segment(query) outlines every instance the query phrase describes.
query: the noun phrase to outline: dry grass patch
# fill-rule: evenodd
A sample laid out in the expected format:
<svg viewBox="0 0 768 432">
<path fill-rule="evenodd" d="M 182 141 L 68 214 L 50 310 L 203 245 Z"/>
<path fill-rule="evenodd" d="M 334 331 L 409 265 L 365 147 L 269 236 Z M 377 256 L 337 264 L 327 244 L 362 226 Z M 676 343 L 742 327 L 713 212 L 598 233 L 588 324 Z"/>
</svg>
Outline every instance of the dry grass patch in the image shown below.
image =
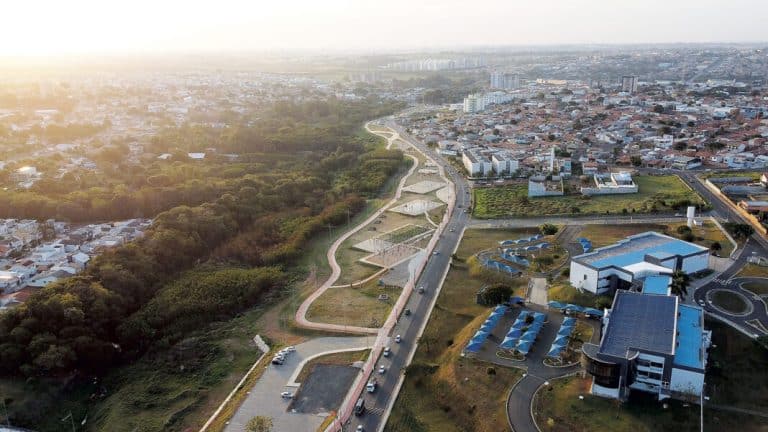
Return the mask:
<svg viewBox="0 0 768 432">
<path fill-rule="evenodd" d="M 330 288 L 314 301 L 307 312 L 307 319 L 315 322 L 376 328 L 383 324 L 401 292 L 403 288 L 390 286 L 386 288 L 379 287 L 376 279 L 360 287 Z M 389 300 L 378 300 L 380 294 L 385 294 L 389 296 Z"/>
</svg>

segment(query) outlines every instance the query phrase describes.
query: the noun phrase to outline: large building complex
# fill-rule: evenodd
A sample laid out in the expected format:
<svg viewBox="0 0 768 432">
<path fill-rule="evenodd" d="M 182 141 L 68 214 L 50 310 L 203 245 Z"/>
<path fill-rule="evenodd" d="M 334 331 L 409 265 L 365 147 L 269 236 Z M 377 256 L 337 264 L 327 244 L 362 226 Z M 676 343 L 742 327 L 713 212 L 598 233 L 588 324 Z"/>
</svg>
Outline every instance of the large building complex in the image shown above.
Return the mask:
<svg viewBox="0 0 768 432">
<path fill-rule="evenodd" d="M 570 273 L 570 284 L 576 288 L 598 294 L 605 293 L 618 288 L 628 288 L 636 281 L 651 275 L 670 274 L 679 269 L 689 274 L 708 269 L 709 253 L 707 248 L 655 232 L 646 232 L 631 236 L 614 244 L 574 257 L 571 262 Z"/>
<path fill-rule="evenodd" d="M 618 291 L 611 308 L 604 316 L 601 337 L 599 345 L 587 343 L 583 345 L 582 350 L 588 371 L 593 377 L 591 392 L 596 395 L 625 400 L 631 391 L 640 391 L 656 394 L 659 400 L 670 398 L 685 399 L 698 399 L 703 389 L 708 347 L 711 340 L 711 332 L 704 329 L 703 310 L 697 307 L 681 304 L 679 298 L 669 292 L 670 276 L 651 276 L 646 279 L 642 292 Z"/>
</svg>

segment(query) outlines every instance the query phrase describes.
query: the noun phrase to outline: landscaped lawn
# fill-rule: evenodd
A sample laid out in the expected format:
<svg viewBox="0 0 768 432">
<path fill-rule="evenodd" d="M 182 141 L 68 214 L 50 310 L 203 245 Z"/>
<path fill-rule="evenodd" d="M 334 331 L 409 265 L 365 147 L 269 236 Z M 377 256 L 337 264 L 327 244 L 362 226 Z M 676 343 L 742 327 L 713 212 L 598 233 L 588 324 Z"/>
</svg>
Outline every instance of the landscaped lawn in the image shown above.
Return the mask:
<svg viewBox="0 0 768 432">
<path fill-rule="evenodd" d="M 527 184 L 520 184 L 502 187 L 474 189 L 474 216 L 480 218 L 492 218 L 509 216 L 532 217 L 545 215 L 584 214 L 622 214 L 625 208 L 627 212 L 646 213 L 652 212 L 654 205 L 657 211 L 673 211 L 672 205 L 687 200 L 695 204 L 704 204 L 704 200 L 695 192 L 690 189 L 676 176 L 636 176 L 634 179 L 640 190 L 635 194 L 586 197 L 581 195 L 527 198 Z"/>
<path fill-rule="evenodd" d="M 723 290 L 719 290 L 712 293 L 712 301 L 715 305 L 728 312 L 737 314 L 746 312 L 747 308 L 747 304 L 744 299 L 740 296 L 731 292 Z"/>
<path fill-rule="evenodd" d="M 623 404 L 610 400 L 589 395 L 590 379 L 572 378 L 551 381 L 552 385 L 539 391 L 535 411 L 537 422 L 542 431 L 595 432 L 607 431 L 626 432 L 644 432 L 667 431 L 674 432 L 699 431 L 699 405 L 691 404 L 687 407 L 678 402 L 671 401 L 666 409 L 658 402 L 645 398 L 633 399 Z M 738 332 L 719 322 L 706 321 L 705 328 L 713 330 L 713 346 L 710 350 L 706 392 L 712 404 L 755 410 L 765 412 L 768 407 L 768 374 L 764 373 L 766 350 Z M 705 406 L 704 415 L 705 431 L 728 431 L 737 430 L 743 432 L 766 431 L 768 427 L 764 418 L 718 410 Z"/>
</svg>

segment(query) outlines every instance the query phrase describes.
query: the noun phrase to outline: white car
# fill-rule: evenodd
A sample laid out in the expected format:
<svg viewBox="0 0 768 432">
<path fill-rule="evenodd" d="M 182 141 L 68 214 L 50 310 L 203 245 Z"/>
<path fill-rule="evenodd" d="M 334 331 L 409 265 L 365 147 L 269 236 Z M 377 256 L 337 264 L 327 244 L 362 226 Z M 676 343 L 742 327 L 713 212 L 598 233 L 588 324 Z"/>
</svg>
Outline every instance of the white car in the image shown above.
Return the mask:
<svg viewBox="0 0 768 432">
<path fill-rule="evenodd" d="M 364 432 L 364 429 L 362 425 L 358 425 L 356 429 L 356 432 Z"/>
<path fill-rule="evenodd" d="M 281 398 L 288 399 L 292 399 L 294 395 L 293 394 L 292 392 L 285 391 L 281 393 Z"/>
<path fill-rule="evenodd" d="M 385 347 L 382 354 L 385 357 L 389 357 L 390 353 L 391 355 L 391 351 L 390 347 Z"/>
<path fill-rule="evenodd" d="M 384 365 L 380 365 L 378 371 L 379 374 L 384 374 L 386 370 L 386 369 Z"/>
<path fill-rule="evenodd" d="M 396 335 L 395 340 L 396 343 L 400 343 L 402 340 L 401 335 L 397 334 L 399 335 Z"/>
<path fill-rule="evenodd" d="M 293 346 L 287 346 L 282 350 L 290 353 L 291 352 L 295 352 L 296 350 L 297 349 Z"/>
</svg>

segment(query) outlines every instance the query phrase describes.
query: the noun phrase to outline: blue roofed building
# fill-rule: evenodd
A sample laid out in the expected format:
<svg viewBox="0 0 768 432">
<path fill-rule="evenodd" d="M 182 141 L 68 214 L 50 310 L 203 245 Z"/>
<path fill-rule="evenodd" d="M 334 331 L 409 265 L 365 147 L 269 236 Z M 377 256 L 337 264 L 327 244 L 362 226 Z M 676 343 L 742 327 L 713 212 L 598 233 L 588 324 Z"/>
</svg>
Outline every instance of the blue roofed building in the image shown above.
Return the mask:
<svg viewBox="0 0 768 432">
<path fill-rule="evenodd" d="M 606 293 L 619 288 L 628 289 L 633 283 L 648 276 L 670 274 L 679 269 L 689 274 L 707 269 L 709 264 L 709 250 L 701 246 L 655 232 L 646 232 L 628 237 L 612 245 L 607 246 L 573 257 L 570 269 L 570 284 L 576 288 L 598 294 Z"/>
<path fill-rule="evenodd" d="M 596 395 L 625 400 L 633 390 L 656 394 L 659 400 L 670 398 L 689 400 L 697 400 L 703 388 L 708 349 L 711 341 L 711 331 L 704 330 L 703 311 L 699 307 L 680 304 L 679 297 L 669 294 L 670 277 L 650 277 L 645 280 L 642 292 L 617 291 L 611 309 L 604 315 L 599 344 L 584 343 L 582 350 L 587 366 L 587 371 L 593 378 L 591 392 Z"/>
</svg>

